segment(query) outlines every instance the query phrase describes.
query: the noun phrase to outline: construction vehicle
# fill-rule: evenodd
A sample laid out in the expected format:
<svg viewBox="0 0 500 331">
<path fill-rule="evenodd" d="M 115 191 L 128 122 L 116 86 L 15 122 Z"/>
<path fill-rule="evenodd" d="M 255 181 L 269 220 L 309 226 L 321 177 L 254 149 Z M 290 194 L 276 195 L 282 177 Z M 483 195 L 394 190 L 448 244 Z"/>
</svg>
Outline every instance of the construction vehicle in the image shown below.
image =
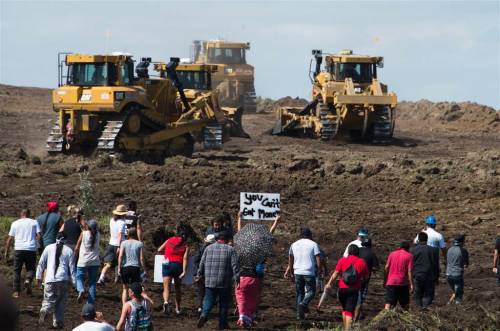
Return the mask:
<svg viewBox="0 0 500 331">
<path fill-rule="evenodd" d="M 389 144 L 393 136 L 395 121 L 395 108 L 397 104 L 397 97 L 394 93 L 388 92 L 388 86 L 379 82 L 377 75 L 377 68 L 383 68 L 383 58 L 379 56 L 356 55 L 350 50 L 344 50 L 337 54 L 325 54 L 320 50 L 312 50 L 315 61 L 315 69 L 312 73 L 312 101 L 303 108 L 293 107 L 282 107 L 278 109 L 277 114 L 278 119 L 272 134 L 296 134 L 316 137 L 324 141 L 332 140 L 339 132 L 346 132 L 353 138 L 377 144 Z M 322 71 L 321 66 L 324 58 L 325 65 Z"/>
<path fill-rule="evenodd" d="M 172 58 L 165 68 L 166 77 L 150 77 L 148 70 L 152 58 L 143 58 L 135 67 L 136 76 L 134 78 L 134 62 L 131 55 L 118 53 L 107 55 L 96 55 L 61 53 L 58 55 L 59 71 L 59 87 L 53 91 L 53 109 L 58 115 L 58 123 L 51 128 L 47 143 L 48 153 L 85 153 L 96 149 L 134 157 L 155 158 L 180 154 L 188 156 L 192 154 L 195 142 L 192 133 L 202 131 L 208 126 L 217 125 L 219 121 L 224 121 L 224 114 L 211 107 L 207 99 L 201 98 L 192 103 L 187 100 L 175 70 L 179 62 L 179 58 Z M 211 135 L 204 144 L 221 148 L 222 136 Z"/>
<path fill-rule="evenodd" d="M 254 67 L 246 63 L 246 51 L 250 49 L 250 43 L 235 42 L 231 42 L 223 40 L 213 40 L 207 41 L 199 40 L 195 40 L 192 45 L 191 54 L 191 59 L 193 63 L 200 64 L 213 64 L 217 65 L 217 71 L 212 74 L 212 79 L 213 87 L 219 89 L 219 99 L 222 106 L 229 107 L 243 107 L 244 111 L 249 112 L 256 112 L 256 97 L 254 83 Z"/>
<path fill-rule="evenodd" d="M 225 122 L 223 123 L 224 129 L 228 136 L 246 138 L 250 136 L 243 130 L 242 123 L 242 119 L 243 107 L 221 107 L 219 103 L 218 89 L 212 89 L 212 77 L 213 73 L 217 72 L 217 65 L 197 64 L 182 62 L 181 58 L 181 63 L 176 67 L 176 72 L 183 87 L 185 95 L 189 102 L 196 103 L 197 98 L 203 98 L 209 101 L 211 107 L 224 114 L 226 118 Z M 155 64 L 155 70 L 160 71 L 160 76 L 165 76 L 165 64 Z"/>
</svg>

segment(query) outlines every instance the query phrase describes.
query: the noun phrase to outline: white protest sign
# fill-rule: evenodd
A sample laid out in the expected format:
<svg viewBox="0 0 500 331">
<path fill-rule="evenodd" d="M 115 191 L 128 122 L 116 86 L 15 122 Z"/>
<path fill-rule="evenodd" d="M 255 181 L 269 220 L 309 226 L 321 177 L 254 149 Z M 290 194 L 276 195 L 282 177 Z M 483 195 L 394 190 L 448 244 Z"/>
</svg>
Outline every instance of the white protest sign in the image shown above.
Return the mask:
<svg viewBox="0 0 500 331">
<path fill-rule="evenodd" d="M 280 193 L 260 193 L 240 192 L 240 211 L 242 214 L 242 219 L 247 220 L 273 220 L 279 215 L 280 211 Z"/>
<path fill-rule="evenodd" d="M 188 266 L 186 274 L 182 280 L 182 285 L 192 285 L 194 282 L 194 278 L 196 274 L 196 268 L 194 262 L 194 256 L 188 257 Z M 154 283 L 163 283 L 162 266 L 165 261 L 165 257 L 162 255 L 155 255 L 154 274 Z"/>
</svg>

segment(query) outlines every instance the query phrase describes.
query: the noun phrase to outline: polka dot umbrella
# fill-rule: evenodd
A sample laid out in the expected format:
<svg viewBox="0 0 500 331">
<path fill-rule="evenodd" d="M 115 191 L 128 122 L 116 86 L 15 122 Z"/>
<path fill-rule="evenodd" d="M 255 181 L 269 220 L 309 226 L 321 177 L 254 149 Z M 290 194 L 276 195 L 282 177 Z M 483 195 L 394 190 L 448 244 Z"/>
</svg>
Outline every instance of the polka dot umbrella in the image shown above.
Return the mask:
<svg viewBox="0 0 500 331">
<path fill-rule="evenodd" d="M 273 236 L 271 235 L 267 226 L 260 224 L 249 223 L 242 228 L 238 233 L 234 235 L 234 247 L 238 255 L 240 262 L 247 266 L 254 266 L 263 261 L 270 256 L 272 250 Z"/>
</svg>

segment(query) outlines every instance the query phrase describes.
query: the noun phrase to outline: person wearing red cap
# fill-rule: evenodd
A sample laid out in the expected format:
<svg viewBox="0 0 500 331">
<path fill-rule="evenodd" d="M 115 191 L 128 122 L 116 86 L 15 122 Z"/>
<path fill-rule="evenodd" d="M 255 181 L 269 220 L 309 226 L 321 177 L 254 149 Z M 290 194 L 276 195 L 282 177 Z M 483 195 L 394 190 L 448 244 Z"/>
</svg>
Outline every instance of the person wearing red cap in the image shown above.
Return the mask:
<svg viewBox="0 0 500 331">
<path fill-rule="evenodd" d="M 41 230 L 41 244 L 39 248 L 39 252 L 43 252 L 44 247 L 45 247 L 56 242 L 56 236 L 60 229 L 63 224 L 63 220 L 61 215 L 59 212 L 59 204 L 55 201 L 49 201 L 47 204 L 47 211 L 36 218 Z"/>
</svg>

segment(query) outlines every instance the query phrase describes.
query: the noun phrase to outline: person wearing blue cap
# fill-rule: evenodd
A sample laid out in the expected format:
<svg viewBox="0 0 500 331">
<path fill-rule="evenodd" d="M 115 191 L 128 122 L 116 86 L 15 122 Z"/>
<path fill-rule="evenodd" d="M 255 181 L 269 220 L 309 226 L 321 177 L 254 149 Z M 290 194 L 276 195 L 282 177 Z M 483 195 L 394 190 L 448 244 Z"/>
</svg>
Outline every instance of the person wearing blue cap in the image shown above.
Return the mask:
<svg viewBox="0 0 500 331">
<path fill-rule="evenodd" d="M 73 329 L 73 331 L 114 331 L 115 329 L 105 321 L 101 312 L 96 312 L 95 305 L 87 303 L 82 308 L 81 316 L 84 322 L 80 325 Z"/>
<path fill-rule="evenodd" d="M 369 234 L 368 229 L 364 228 L 366 227 L 362 227 L 358 230 L 357 235 L 357 239 L 349 243 L 346 248 L 344 252 L 343 257 L 347 257 L 348 255 L 348 247 L 351 245 L 355 245 L 359 247 L 360 248 L 362 247 L 362 243 L 367 241 L 369 237 Z"/>
<path fill-rule="evenodd" d="M 446 262 L 446 244 L 443 235 L 435 230 L 437 223 L 437 219 L 435 215 L 429 215 L 425 219 L 426 228 L 421 231 L 426 233 L 428 237 L 427 245 L 433 247 L 440 249 L 443 257 Z M 414 241 L 415 244 L 418 244 L 418 233 Z"/>
</svg>

